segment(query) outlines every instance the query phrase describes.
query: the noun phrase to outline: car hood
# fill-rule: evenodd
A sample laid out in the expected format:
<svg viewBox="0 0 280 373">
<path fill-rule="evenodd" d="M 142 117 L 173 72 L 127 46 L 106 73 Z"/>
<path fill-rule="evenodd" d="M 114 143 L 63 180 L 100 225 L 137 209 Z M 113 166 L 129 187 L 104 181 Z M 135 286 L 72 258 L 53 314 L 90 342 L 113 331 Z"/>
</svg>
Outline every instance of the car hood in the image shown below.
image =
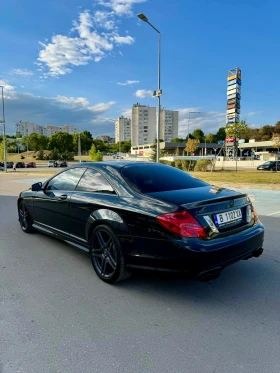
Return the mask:
<svg viewBox="0 0 280 373">
<path fill-rule="evenodd" d="M 163 201 L 178 205 L 183 205 L 191 203 L 204 201 L 217 200 L 217 201 L 226 199 L 232 197 L 237 197 L 243 195 L 238 192 L 224 188 L 219 188 L 209 185 L 197 188 L 195 188 L 158 192 L 148 193 L 147 195 Z"/>
</svg>

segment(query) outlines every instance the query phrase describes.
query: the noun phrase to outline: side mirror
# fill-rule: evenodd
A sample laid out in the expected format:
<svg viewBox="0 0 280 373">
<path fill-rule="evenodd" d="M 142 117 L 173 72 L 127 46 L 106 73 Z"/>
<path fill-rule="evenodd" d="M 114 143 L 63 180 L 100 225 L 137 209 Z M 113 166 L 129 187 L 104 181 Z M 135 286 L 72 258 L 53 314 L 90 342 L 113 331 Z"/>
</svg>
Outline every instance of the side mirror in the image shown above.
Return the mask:
<svg viewBox="0 0 280 373">
<path fill-rule="evenodd" d="M 31 186 L 31 190 L 34 191 L 40 191 L 42 188 L 42 182 L 37 182 L 39 183 L 36 183 Z"/>
</svg>

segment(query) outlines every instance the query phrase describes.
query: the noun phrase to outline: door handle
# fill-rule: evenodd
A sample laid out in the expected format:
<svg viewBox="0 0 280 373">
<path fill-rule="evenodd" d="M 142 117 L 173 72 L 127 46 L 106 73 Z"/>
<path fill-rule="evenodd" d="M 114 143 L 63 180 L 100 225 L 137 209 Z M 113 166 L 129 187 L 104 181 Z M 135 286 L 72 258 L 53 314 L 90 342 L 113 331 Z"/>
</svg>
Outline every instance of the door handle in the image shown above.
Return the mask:
<svg viewBox="0 0 280 373">
<path fill-rule="evenodd" d="M 63 200 L 67 199 L 68 195 L 64 194 L 65 195 L 62 195 L 58 198 L 61 200 Z"/>
</svg>

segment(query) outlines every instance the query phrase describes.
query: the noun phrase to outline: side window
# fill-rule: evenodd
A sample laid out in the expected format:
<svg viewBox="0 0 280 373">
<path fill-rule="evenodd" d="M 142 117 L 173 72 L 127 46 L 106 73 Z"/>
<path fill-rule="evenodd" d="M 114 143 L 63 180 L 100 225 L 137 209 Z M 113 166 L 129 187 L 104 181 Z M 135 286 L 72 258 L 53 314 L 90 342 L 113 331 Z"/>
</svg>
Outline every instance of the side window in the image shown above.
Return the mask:
<svg viewBox="0 0 280 373">
<path fill-rule="evenodd" d="M 57 190 L 74 191 L 76 186 L 84 172 L 85 172 L 86 168 L 73 168 L 61 173 L 53 178 L 47 185 L 46 191 L 47 190 Z"/>
<path fill-rule="evenodd" d="M 115 192 L 112 187 L 106 179 L 98 171 L 91 169 L 87 169 L 77 186 L 76 191 L 91 192 L 106 193 L 115 194 Z"/>
</svg>

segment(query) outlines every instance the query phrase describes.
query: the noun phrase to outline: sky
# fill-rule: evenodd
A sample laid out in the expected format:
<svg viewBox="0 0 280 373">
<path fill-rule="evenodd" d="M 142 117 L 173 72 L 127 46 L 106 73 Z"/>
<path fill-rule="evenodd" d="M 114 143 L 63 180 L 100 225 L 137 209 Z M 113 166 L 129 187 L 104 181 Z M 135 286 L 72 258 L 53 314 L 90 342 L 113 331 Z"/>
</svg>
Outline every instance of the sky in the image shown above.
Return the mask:
<svg viewBox="0 0 280 373">
<path fill-rule="evenodd" d="M 0 85 L 4 85 L 7 133 L 15 133 L 15 123 L 20 120 L 43 125 L 49 124 L 56 125 L 70 124 L 76 126 L 81 130 L 88 129 L 95 137 L 106 134 L 114 136 L 114 120 L 121 115 L 130 116 L 132 104 L 138 103 L 157 107 L 157 99 L 152 97 L 152 91 L 157 89 L 157 32 L 137 17 L 137 13 L 144 13 L 152 24 L 161 31 L 161 63 L 162 106 L 168 109 L 179 110 L 179 136 L 186 136 L 188 131 L 188 119 L 190 115 L 190 132 L 199 127 L 206 133 L 214 133 L 225 124 L 227 71 L 238 66 L 242 71 L 241 119 L 246 119 L 250 126 L 259 127 L 266 124 L 274 125 L 280 118 L 279 28 L 280 0 L 234 0 L 115 0 L 47 0 L 43 1 L 25 0 L 9 0 L 0 4 L 0 32 L 1 38 Z M 188 112 L 200 112 L 195 115 Z"/>
</svg>

